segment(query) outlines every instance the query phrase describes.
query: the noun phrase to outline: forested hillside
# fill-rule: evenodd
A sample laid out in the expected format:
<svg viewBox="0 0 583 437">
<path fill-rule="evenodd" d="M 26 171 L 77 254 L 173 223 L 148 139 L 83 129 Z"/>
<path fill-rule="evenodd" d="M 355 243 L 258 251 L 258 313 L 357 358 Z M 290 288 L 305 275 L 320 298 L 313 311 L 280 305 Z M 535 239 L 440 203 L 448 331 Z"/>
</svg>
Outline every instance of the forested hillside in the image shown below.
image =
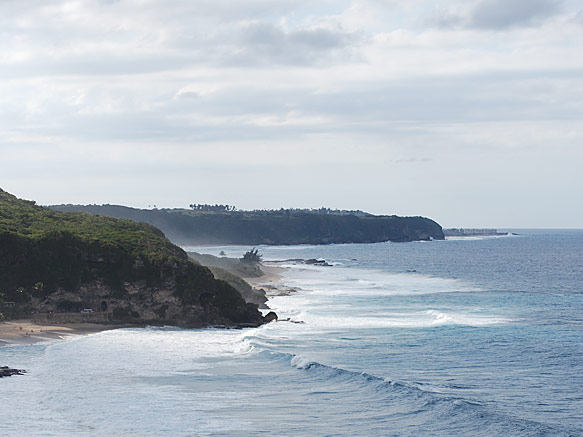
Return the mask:
<svg viewBox="0 0 583 437">
<path fill-rule="evenodd" d="M 101 320 L 112 322 L 170 324 L 186 326 L 261 324 L 261 317 L 256 305 L 246 303 L 238 292 L 225 281 L 215 280 L 210 270 L 190 261 L 184 251 L 167 240 L 162 232 L 148 224 L 83 213 L 62 213 L 38 206 L 34 202 L 21 200 L 0 189 L 0 310 L 7 316 L 17 317 L 33 313 L 56 313 L 73 312 L 85 309 L 101 313 Z"/>
<path fill-rule="evenodd" d="M 179 209 L 163 209 L 145 210 L 113 205 L 59 205 L 50 207 L 59 211 L 80 211 L 119 218 L 127 218 L 137 221 L 151 224 L 162 230 L 169 239 L 178 244 L 186 245 L 207 244 L 232 244 L 251 245 L 266 244 L 279 245 L 302 244 L 367 243 L 388 241 L 403 242 L 444 238 L 441 226 L 432 220 L 422 217 L 375 216 L 358 211 L 348 212 L 323 210 L 227 211 L 207 211 Z"/>
</svg>

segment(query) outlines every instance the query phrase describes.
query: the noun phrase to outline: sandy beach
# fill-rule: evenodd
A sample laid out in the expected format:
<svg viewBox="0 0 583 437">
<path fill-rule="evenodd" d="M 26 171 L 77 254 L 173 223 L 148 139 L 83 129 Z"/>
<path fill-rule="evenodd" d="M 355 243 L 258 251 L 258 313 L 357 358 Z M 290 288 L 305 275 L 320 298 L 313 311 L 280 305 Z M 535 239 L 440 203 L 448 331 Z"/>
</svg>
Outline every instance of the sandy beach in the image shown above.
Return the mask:
<svg viewBox="0 0 583 437">
<path fill-rule="evenodd" d="M 123 326 L 115 325 L 108 325 L 88 323 L 76 323 L 57 325 L 36 323 L 31 320 L 26 319 L 24 320 L 13 320 L 0 323 L 0 347 L 12 344 L 32 344 L 46 341 L 59 340 L 71 335 L 85 335 L 102 331 L 121 328 Z"/>
<path fill-rule="evenodd" d="M 41 342 L 57 340 L 63 339 L 69 336 L 78 335 L 85 335 L 113 329 L 117 329 L 129 326 L 99 324 L 93 323 L 69 323 L 51 324 L 39 322 L 27 319 L 0 322 L 0 347 L 13 344 L 33 344 Z M 291 291 L 281 285 L 281 275 L 284 269 L 276 264 L 265 263 L 261 267 L 263 275 L 259 277 L 248 277 L 244 278 L 252 287 L 265 289 L 269 295 L 286 293 Z"/>
<path fill-rule="evenodd" d="M 274 296 L 289 295 L 298 291 L 298 288 L 286 286 L 282 281 L 282 277 L 287 268 L 282 266 L 282 263 L 278 261 L 273 262 L 267 261 L 261 264 L 261 269 L 264 274 L 259 277 L 246 277 L 244 278 L 250 285 L 256 289 L 264 289 L 267 297 Z"/>
<path fill-rule="evenodd" d="M 260 288 L 265 285 L 274 284 L 280 282 L 282 277 L 282 274 L 286 269 L 276 264 L 271 264 L 268 262 L 264 262 L 261 266 L 261 270 L 263 273 L 263 275 L 258 277 L 243 277 L 248 283 L 254 287 Z"/>
</svg>

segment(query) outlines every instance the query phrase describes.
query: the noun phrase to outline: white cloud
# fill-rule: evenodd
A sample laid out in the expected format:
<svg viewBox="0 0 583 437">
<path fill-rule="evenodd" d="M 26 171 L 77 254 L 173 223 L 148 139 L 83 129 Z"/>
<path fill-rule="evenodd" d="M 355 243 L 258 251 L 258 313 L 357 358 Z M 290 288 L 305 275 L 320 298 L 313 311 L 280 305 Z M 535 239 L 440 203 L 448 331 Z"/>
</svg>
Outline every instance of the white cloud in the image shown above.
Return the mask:
<svg viewBox="0 0 583 437">
<path fill-rule="evenodd" d="M 472 182 L 475 192 L 514 189 L 525 204 L 541 201 L 541 196 L 526 192 L 527 183 L 541 187 L 549 175 L 543 172 L 539 182 L 531 170 L 545 161 L 554 162 L 570 195 L 580 195 L 583 182 L 573 171 L 583 136 L 579 123 L 583 115 L 583 60 L 579 54 L 583 38 L 579 7 L 571 2 L 521 1 L 478 0 L 470 2 L 416 0 L 407 2 L 366 0 L 309 2 L 288 0 L 196 1 L 162 2 L 158 0 L 79 1 L 31 0 L 0 2 L 0 176 L 0 186 L 43 202 L 115 202 L 148 205 L 153 195 L 192 202 L 192 187 L 210 187 L 201 201 L 233 203 L 243 207 L 326 206 L 369 209 L 378 208 L 377 198 L 390 198 L 380 212 L 411 213 L 448 217 L 450 199 L 423 192 L 423 186 L 436 186 L 437 192 L 448 193 L 468 175 L 459 168 L 480 162 L 483 178 L 504 166 L 504 179 Z M 99 183 L 101 174 L 103 190 L 96 199 L 94 190 L 83 198 L 83 185 Z M 271 204 L 263 206 L 252 190 L 260 182 Z M 460 224 L 503 224 L 505 207 L 496 218 L 494 208 L 490 223 L 465 222 Z M 499 163 L 498 156 L 509 153 L 516 164 Z M 557 150 L 569 159 L 556 159 Z M 293 179 L 302 171 L 303 183 Z M 269 178 L 279 182 L 270 189 Z"/>
</svg>

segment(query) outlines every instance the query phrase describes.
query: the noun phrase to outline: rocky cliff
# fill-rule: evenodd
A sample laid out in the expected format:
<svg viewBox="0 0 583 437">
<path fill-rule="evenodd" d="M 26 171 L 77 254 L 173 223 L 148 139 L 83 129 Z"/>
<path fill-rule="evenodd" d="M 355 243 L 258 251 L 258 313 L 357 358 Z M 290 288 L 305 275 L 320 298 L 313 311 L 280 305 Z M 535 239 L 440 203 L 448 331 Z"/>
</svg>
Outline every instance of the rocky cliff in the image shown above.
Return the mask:
<svg viewBox="0 0 583 437">
<path fill-rule="evenodd" d="M 213 325 L 236 326 L 257 326 L 264 322 L 256 305 L 245 302 L 240 293 L 225 281 L 216 280 L 208 268 L 190 262 L 185 252 L 168 241 L 162 232 L 147 224 L 81 213 L 61 213 L 37 206 L 33 202 L 20 200 L 0 189 L 0 309 L 8 318 L 38 313 L 68 313 L 76 312 L 99 313 L 102 320 L 114 323 L 153 324 L 159 325 L 166 324 L 188 327 L 200 327 Z"/>
<path fill-rule="evenodd" d="M 389 241 L 402 242 L 436 239 L 445 239 L 441 226 L 434 221 L 424 217 L 379 216 L 363 213 L 358 214 L 297 210 L 204 212 L 181 209 L 144 210 L 113 205 L 59 205 L 50 207 L 59 211 L 80 211 L 120 218 L 126 218 L 153 225 L 162 230 L 169 239 L 178 244 L 187 245 L 207 244 L 276 245 L 348 243 L 369 243 Z"/>
</svg>

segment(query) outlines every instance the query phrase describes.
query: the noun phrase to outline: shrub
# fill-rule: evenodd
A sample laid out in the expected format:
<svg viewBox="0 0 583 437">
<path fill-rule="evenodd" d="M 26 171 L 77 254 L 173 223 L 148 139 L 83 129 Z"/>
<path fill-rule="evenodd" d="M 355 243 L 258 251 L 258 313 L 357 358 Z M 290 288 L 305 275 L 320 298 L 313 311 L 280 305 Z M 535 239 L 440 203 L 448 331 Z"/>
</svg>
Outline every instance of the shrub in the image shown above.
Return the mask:
<svg viewBox="0 0 583 437">
<path fill-rule="evenodd" d="M 254 248 L 245 253 L 241 259 L 240 258 L 241 262 L 252 264 L 256 264 L 261 263 L 262 259 L 262 255 L 258 253 L 258 249 Z"/>
</svg>

